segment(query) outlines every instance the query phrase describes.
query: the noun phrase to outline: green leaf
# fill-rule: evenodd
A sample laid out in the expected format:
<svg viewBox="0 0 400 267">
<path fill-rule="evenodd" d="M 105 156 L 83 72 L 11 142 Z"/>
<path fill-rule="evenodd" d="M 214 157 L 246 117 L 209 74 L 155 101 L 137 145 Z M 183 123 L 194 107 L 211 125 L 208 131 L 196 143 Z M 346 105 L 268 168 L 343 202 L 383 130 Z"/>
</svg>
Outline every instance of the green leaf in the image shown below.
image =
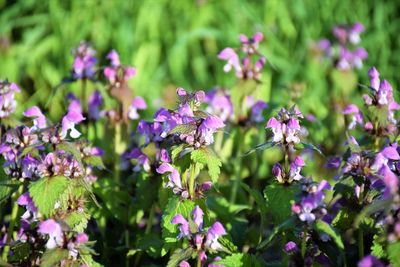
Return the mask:
<svg viewBox="0 0 400 267">
<path fill-rule="evenodd" d="M 389 261 L 392 265 L 393 266 L 400 266 L 400 256 L 399 258 L 400 252 L 400 242 L 396 242 L 396 243 L 389 244 L 387 250 L 388 257 Z"/>
<path fill-rule="evenodd" d="M 313 150 L 317 152 L 322 156 L 324 156 L 324 155 L 321 150 L 317 147 L 315 145 L 302 142 L 298 145 L 302 145 L 300 146 L 304 149 L 308 149 Z M 296 148 L 297 150 L 297 146 L 296 144 Z"/>
<path fill-rule="evenodd" d="M 356 218 L 354 222 L 354 226 L 357 228 L 359 227 L 360 223 L 362 223 L 365 219 L 369 218 L 372 214 L 378 211 L 389 208 L 392 202 L 391 203 L 391 199 L 384 199 L 382 200 L 378 200 L 364 208 L 359 214 Z"/>
<path fill-rule="evenodd" d="M 189 247 L 190 248 L 182 249 L 176 249 L 172 255 L 171 256 L 168 262 L 167 267 L 177 267 L 181 261 L 189 259 L 193 254 L 195 252 L 193 248 Z"/>
<path fill-rule="evenodd" d="M 37 146 L 41 144 L 35 144 L 33 145 L 28 146 L 23 149 L 21 154 L 18 157 L 18 159 L 20 159 L 26 155 L 29 154 L 37 155 L 38 153 Z"/>
<path fill-rule="evenodd" d="M 179 156 L 181 152 L 185 149 L 186 145 L 187 144 L 181 144 L 179 145 L 174 147 L 171 152 L 172 161 L 174 162 Z"/>
<path fill-rule="evenodd" d="M 261 249 L 267 246 L 269 246 L 276 236 L 282 232 L 283 232 L 294 227 L 294 223 L 295 221 L 293 216 L 286 221 L 279 225 L 274 228 L 268 237 L 268 238 L 261 242 L 257 247 L 257 249 Z"/>
<path fill-rule="evenodd" d="M 29 257 L 31 253 L 31 245 L 28 243 L 17 242 L 17 243 L 12 246 L 11 249 L 13 253 L 12 254 L 9 258 L 9 261 L 15 263 L 21 263 L 27 260 Z"/>
<path fill-rule="evenodd" d="M 288 219 L 291 215 L 291 201 L 294 201 L 296 193 L 298 189 L 298 186 L 294 184 L 286 185 L 275 183 L 272 184 L 267 186 L 264 190 L 264 197 L 266 200 L 267 208 L 271 214 L 273 220 L 275 224 L 280 224 Z"/>
<path fill-rule="evenodd" d="M 177 226 L 172 224 L 171 221 L 174 216 L 180 213 L 183 217 L 188 218 L 195 206 L 195 202 L 188 200 L 181 200 L 176 196 L 172 196 L 169 200 L 162 217 L 162 235 L 164 242 L 164 246 L 162 252 L 162 256 L 166 254 L 170 250 L 176 246 L 178 231 Z"/>
<path fill-rule="evenodd" d="M 176 125 L 172 130 L 168 132 L 168 135 L 177 134 L 189 134 L 197 130 L 197 125 L 194 123 L 190 124 L 184 124 Z"/>
<path fill-rule="evenodd" d="M 236 245 L 229 239 L 225 236 L 226 237 L 220 237 L 218 238 L 218 242 L 225 248 L 227 252 L 231 253 L 235 253 L 238 252 L 238 249 Z"/>
<path fill-rule="evenodd" d="M 57 249 L 46 250 L 41 259 L 41 262 L 40 267 L 50 267 L 57 266 L 60 261 L 68 257 L 69 253 L 68 250 L 64 249 L 56 248 Z"/>
<path fill-rule="evenodd" d="M 88 164 L 93 166 L 99 169 L 105 169 L 105 166 L 101 157 L 99 156 L 90 156 L 86 158 L 85 157 L 85 162 Z"/>
<path fill-rule="evenodd" d="M 52 177 L 48 177 L 42 178 L 37 181 L 33 183 L 29 186 L 29 192 L 36 206 L 43 215 L 47 216 L 51 214 L 54 209 L 54 205 L 59 199 L 61 195 L 68 186 L 68 179 L 63 176 L 56 176 Z"/>
<path fill-rule="evenodd" d="M 276 142 L 268 141 L 267 142 L 260 144 L 248 151 L 243 155 L 246 156 L 258 150 L 263 150 L 271 148 L 276 145 L 278 144 Z"/>
<path fill-rule="evenodd" d="M 265 200 L 260 192 L 251 188 L 246 184 L 245 183 L 241 183 L 241 185 L 254 199 L 257 204 L 261 214 L 260 215 L 263 222 L 264 223 L 266 223 L 267 219 L 266 216 L 268 212 L 267 205 Z"/>
<path fill-rule="evenodd" d="M 137 240 L 137 248 L 141 250 L 146 252 L 151 257 L 155 258 L 159 257 L 163 244 L 163 243 L 158 234 L 154 233 L 150 233 L 150 234 L 145 235 Z"/>
<path fill-rule="evenodd" d="M 373 239 L 373 243 L 371 247 L 371 255 L 372 255 L 378 258 L 385 258 L 386 256 L 386 252 L 381 242 L 385 242 L 385 241 L 382 237 L 384 236 L 382 235 L 374 235 Z"/>
<path fill-rule="evenodd" d="M 222 164 L 218 157 L 215 156 L 212 151 L 206 148 L 201 148 L 199 149 L 193 150 L 191 153 L 191 158 L 194 162 L 203 164 L 207 165 L 209 175 L 210 175 L 211 179 L 214 184 L 217 184 L 220 172 L 220 168 Z"/>
<path fill-rule="evenodd" d="M 341 237 L 329 224 L 324 221 L 320 220 L 318 220 L 314 225 L 315 229 L 320 232 L 324 233 L 330 236 L 340 249 L 344 249 L 344 245 L 342 241 Z"/>
<path fill-rule="evenodd" d="M 226 267 L 246 267 L 244 266 L 260 267 L 265 266 L 265 263 L 264 263 L 255 256 L 250 254 L 236 253 L 222 259 L 222 260 L 215 262 L 215 264 L 222 265 Z"/>
<path fill-rule="evenodd" d="M 89 218 L 90 220 L 90 215 L 85 212 L 81 212 L 75 211 L 69 214 L 68 214 L 64 220 L 67 225 L 72 229 L 77 232 L 83 232 L 86 228 Z"/>
</svg>

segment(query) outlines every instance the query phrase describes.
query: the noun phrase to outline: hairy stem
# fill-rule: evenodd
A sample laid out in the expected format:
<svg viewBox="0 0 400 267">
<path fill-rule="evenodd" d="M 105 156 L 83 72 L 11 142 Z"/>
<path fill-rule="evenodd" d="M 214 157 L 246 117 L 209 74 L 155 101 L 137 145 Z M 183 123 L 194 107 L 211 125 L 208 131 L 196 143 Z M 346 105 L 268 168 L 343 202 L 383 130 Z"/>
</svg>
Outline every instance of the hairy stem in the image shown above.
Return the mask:
<svg viewBox="0 0 400 267">
<path fill-rule="evenodd" d="M 8 229 L 7 236 L 6 244 L 3 251 L 2 258 L 5 261 L 7 261 L 7 257 L 10 250 L 10 246 L 11 240 L 13 237 L 15 224 L 17 220 L 18 210 L 19 210 L 19 206 L 17 202 L 18 197 L 22 194 L 24 186 L 21 184 L 18 189 L 16 193 L 14 193 L 14 195 L 12 199 L 12 209 L 9 227 Z"/>
</svg>

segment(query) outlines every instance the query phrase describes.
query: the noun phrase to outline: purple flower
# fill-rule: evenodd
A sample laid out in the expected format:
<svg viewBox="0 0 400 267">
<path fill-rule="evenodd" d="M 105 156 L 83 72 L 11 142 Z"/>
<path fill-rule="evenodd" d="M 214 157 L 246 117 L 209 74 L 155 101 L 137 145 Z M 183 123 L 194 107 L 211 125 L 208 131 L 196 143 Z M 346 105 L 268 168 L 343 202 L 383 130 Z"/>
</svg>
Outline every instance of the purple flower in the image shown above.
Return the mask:
<svg viewBox="0 0 400 267">
<path fill-rule="evenodd" d="M 70 104 L 68 109 L 68 113 L 63 117 L 62 122 L 62 126 L 61 137 L 64 139 L 67 135 L 69 129 L 70 131 L 70 136 L 73 138 L 77 138 L 82 134 L 77 130 L 75 129 L 75 125 L 86 119 L 82 116 L 82 109 L 78 100 L 72 100 Z"/>
<path fill-rule="evenodd" d="M 127 156 L 126 154 L 126 158 L 131 159 L 136 159 L 137 161 L 137 163 L 133 169 L 134 172 L 140 172 L 142 169 L 142 167 L 144 171 L 149 172 L 151 167 L 150 166 L 150 161 L 146 154 L 143 153 L 140 148 L 134 148 Z"/>
<path fill-rule="evenodd" d="M 104 75 L 112 86 L 120 87 L 122 84 L 126 84 L 127 81 L 131 78 L 136 75 L 136 69 L 132 67 L 128 66 L 122 66 L 120 63 L 119 56 L 115 50 L 113 50 L 107 55 L 107 59 L 111 60 L 110 61 L 110 66 L 104 68 Z"/>
<path fill-rule="evenodd" d="M 303 159 L 299 156 L 297 156 L 294 161 L 290 164 L 290 178 L 297 181 L 303 178 L 303 177 L 300 173 L 303 166 L 304 168 L 305 164 L 305 163 Z"/>
<path fill-rule="evenodd" d="M 357 22 L 350 28 L 349 33 L 349 41 L 354 44 L 358 44 L 360 41 L 360 33 L 364 32 L 365 28 L 364 27 L 361 23 Z"/>
<path fill-rule="evenodd" d="M 298 251 L 298 246 L 293 241 L 289 241 L 288 244 L 287 242 L 284 248 L 284 251 L 289 254 L 292 253 L 294 253 Z"/>
<path fill-rule="evenodd" d="M 299 135 L 301 128 L 298 120 L 294 118 L 290 118 L 286 126 L 286 142 L 296 144 L 300 142 Z"/>
<path fill-rule="evenodd" d="M 262 113 L 268 106 L 264 101 L 260 100 L 259 100 L 252 106 L 251 111 L 251 120 L 257 123 L 264 121 L 264 119 L 262 115 Z"/>
<path fill-rule="evenodd" d="M 112 50 L 107 54 L 106 58 L 110 60 L 110 63 L 112 67 L 119 67 L 121 65 L 120 62 L 119 56 L 117 52 L 114 49 Z"/>
<path fill-rule="evenodd" d="M 357 124 L 358 124 L 362 125 L 363 121 L 363 117 L 361 112 L 356 105 L 352 104 L 350 104 L 343 110 L 343 114 L 346 115 L 351 115 L 351 117 L 352 121 L 350 123 L 348 127 L 348 129 L 354 129 Z"/>
<path fill-rule="evenodd" d="M 53 249 L 57 247 L 58 246 L 62 246 L 63 242 L 63 235 L 61 227 L 57 222 L 52 219 L 48 219 L 48 220 L 41 222 L 39 225 L 38 233 L 45 235 L 49 235 L 49 239 L 47 243 L 46 242 L 46 247 L 49 249 Z"/>
<path fill-rule="evenodd" d="M 203 217 L 204 213 L 198 205 L 196 205 L 192 213 L 193 215 L 193 221 L 197 226 L 199 230 L 201 230 L 203 225 Z"/>
<path fill-rule="evenodd" d="M 274 135 L 273 138 L 273 142 L 281 142 L 281 141 L 283 138 L 283 129 L 282 125 L 278 120 L 273 117 L 271 118 L 270 118 L 267 124 L 266 128 L 268 128 L 272 130 Z"/>
<path fill-rule="evenodd" d="M 180 214 L 175 215 L 171 221 L 172 224 L 178 224 L 180 232 L 177 238 L 180 239 L 183 237 L 189 236 L 190 234 L 189 224 L 187 220 Z"/>
<path fill-rule="evenodd" d="M 95 57 L 96 51 L 92 49 L 93 48 L 89 46 L 89 44 L 85 42 L 81 42 L 77 48 L 73 50 L 74 58 L 74 60 L 72 70 L 72 75 L 74 79 L 84 79 L 88 78 L 90 79 L 94 77 L 95 73 L 94 67 L 97 61 Z"/>
<path fill-rule="evenodd" d="M 357 266 L 360 267 L 384 267 L 385 265 L 375 257 L 371 255 L 368 255 L 359 261 Z"/>
<path fill-rule="evenodd" d="M 205 101 L 208 105 L 209 106 L 205 109 L 208 113 L 216 115 L 220 117 L 222 121 L 226 121 L 233 118 L 233 107 L 232 103 L 230 99 L 230 96 L 223 91 L 216 90 L 212 90 L 208 92 L 207 92 Z"/>
<path fill-rule="evenodd" d="M 138 96 L 134 98 L 129 108 L 128 117 L 132 120 L 140 119 L 138 118 L 140 117 L 137 111 L 139 110 L 143 110 L 147 108 L 147 105 L 145 101 L 142 97 Z"/>
<path fill-rule="evenodd" d="M 163 163 L 156 169 L 157 173 L 163 174 L 165 173 L 169 173 L 168 176 L 169 181 L 168 182 L 166 185 L 166 187 L 168 187 L 172 188 L 174 193 L 176 194 L 183 193 L 183 188 L 181 182 L 180 174 L 179 173 L 171 164 L 167 163 Z"/>
<path fill-rule="evenodd" d="M 240 73 L 242 69 L 241 69 L 239 57 L 235 51 L 234 50 L 234 49 L 227 47 L 229 48 L 226 48 L 219 53 L 218 56 L 219 59 L 227 61 L 226 65 L 224 67 L 224 71 L 226 72 L 228 72 L 233 69 L 232 68 L 237 72 L 235 73 Z"/>
<path fill-rule="evenodd" d="M 24 112 L 24 116 L 27 117 L 33 117 L 34 128 L 42 129 L 47 127 L 46 122 L 46 118 L 45 116 L 37 106 L 34 106 L 29 108 Z"/>
<path fill-rule="evenodd" d="M 370 78 L 370 83 L 371 87 L 377 91 L 379 90 L 380 85 L 380 81 L 379 77 L 380 75 L 376 68 L 375 67 L 371 67 L 368 72 L 368 74 Z"/>
<path fill-rule="evenodd" d="M 23 193 L 17 200 L 18 205 L 27 207 L 26 208 L 26 212 L 20 217 L 24 219 L 24 220 L 28 220 L 29 218 L 33 217 L 33 219 L 36 219 L 38 211 L 32 199 L 29 194 L 29 192 L 25 192 L 27 193 Z"/>
<path fill-rule="evenodd" d="M 206 241 L 205 245 L 213 250 L 218 250 L 222 248 L 222 245 L 218 242 L 218 238 L 224 235 L 226 235 L 226 232 L 224 228 L 221 223 L 217 221 L 208 229 L 206 236 Z"/>
<path fill-rule="evenodd" d="M 8 81 L 4 81 L 0 80 L 0 119 L 5 118 L 9 116 L 15 111 L 17 103 L 14 98 L 15 93 L 20 91 L 19 87 L 14 83 L 9 83 Z"/>
<path fill-rule="evenodd" d="M 89 118 L 96 120 L 100 119 L 101 115 L 101 113 L 100 109 L 103 104 L 103 98 L 101 94 L 98 90 L 95 90 L 91 95 L 89 98 L 88 103 L 88 110 Z"/>
</svg>

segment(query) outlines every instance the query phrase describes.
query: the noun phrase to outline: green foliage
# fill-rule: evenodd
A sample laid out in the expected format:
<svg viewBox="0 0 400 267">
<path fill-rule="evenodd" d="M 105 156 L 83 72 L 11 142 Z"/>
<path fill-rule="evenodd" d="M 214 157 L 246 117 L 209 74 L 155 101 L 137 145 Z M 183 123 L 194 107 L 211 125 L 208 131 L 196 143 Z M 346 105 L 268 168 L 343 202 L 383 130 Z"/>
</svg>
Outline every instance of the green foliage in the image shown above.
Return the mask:
<svg viewBox="0 0 400 267">
<path fill-rule="evenodd" d="M 84 231 L 85 230 L 89 219 L 90 219 L 90 215 L 85 212 L 81 212 L 76 211 L 69 213 L 65 218 L 64 220 L 68 225 L 73 230 L 79 233 Z"/>
<path fill-rule="evenodd" d="M 374 235 L 373 239 L 373 243 L 371 249 L 371 255 L 372 255 L 378 258 L 384 258 L 388 255 L 386 255 L 386 251 L 383 246 L 382 243 L 386 240 L 381 240 L 382 238 L 378 235 Z"/>
<path fill-rule="evenodd" d="M 321 233 L 324 233 L 330 236 L 339 248 L 343 250 L 344 249 L 344 245 L 342 241 L 341 237 L 329 224 L 324 221 L 320 220 L 318 220 L 314 225 L 315 230 Z"/>
<path fill-rule="evenodd" d="M 68 250 L 67 249 L 63 249 L 58 248 L 50 250 L 49 249 L 44 253 L 41 259 L 41 267 L 51 267 L 55 266 L 63 259 L 67 258 L 69 254 Z"/>
<path fill-rule="evenodd" d="M 220 171 L 222 164 L 219 158 L 215 156 L 215 155 L 210 149 L 206 148 L 202 148 L 194 150 L 191 153 L 191 158 L 194 162 L 206 165 L 208 169 L 208 172 L 210 176 L 213 183 L 217 184 Z"/>
<path fill-rule="evenodd" d="M 280 224 L 286 220 L 291 216 L 291 202 L 294 201 L 295 195 L 299 187 L 292 183 L 290 186 L 274 183 L 267 186 L 264 190 L 264 197 L 266 200 L 267 208 L 270 212 L 272 217 L 275 224 Z"/>
<path fill-rule="evenodd" d="M 216 262 L 216 264 L 222 265 L 226 267 L 236 267 L 251 266 L 258 267 L 265 266 L 263 262 L 259 260 L 256 256 L 250 254 L 236 253 L 222 259 L 222 260 Z"/>
<path fill-rule="evenodd" d="M 400 252 L 400 242 L 395 242 L 397 243 L 392 243 L 388 245 L 387 250 L 388 257 L 390 262 L 393 266 L 400 266 L 400 256 L 399 258 Z"/>
<path fill-rule="evenodd" d="M 85 157 L 85 162 L 90 165 L 97 168 L 101 169 L 105 169 L 105 166 L 103 162 L 102 157 L 98 156 L 90 156 L 86 158 Z"/>
<path fill-rule="evenodd" d="M 174 196 L 169 199 L 167 206 L 165 208 L 164 213 L 162 217 L 162 236 L 164 241 L 164 245 L 161 254 L 164 255 L 170 250 L 175 247 L 176 247 L 178 232 L 177 226 L 172 224 L 171 221 L 174 216 L 181 213 L 183 217 L 187 218 L 191 216 L 191 213 L 195 206 L 195 202 L 188 200 L 180 200 L 178 196 Z"/>
<path fill-rule="evenodd" d="M 187 248 L 185 249 L 176 249 L 172 255 L 171 256 L 168 262 L 167 267 L 178 267 L 181 261 L 189 259 L 195 252 L 192 248 Z"/>
<path fill-rule="evenodd" d="M 294 219 L 293 217 L 285 221 L 281 224 L 275 227 L 269 235 L 268 238 L 261 242 L 257 247 L 257 249 L 262 249 L 270 245 L 271 243 L 278 235 L 279 234 L 294 227 Z"/>
<path fill-rule="evenodd" d="M 68 178 L 61 176 L 55 176 L 53 177 L 44 177 L 33 183 L 29 187 L 29 193 L 38 209 L 43 215 L 47 216 L 51 214 L 54 210 L 55 203 L 60 199 L 61 194 L 65 191 L 68 186 Z"/>
</svg>

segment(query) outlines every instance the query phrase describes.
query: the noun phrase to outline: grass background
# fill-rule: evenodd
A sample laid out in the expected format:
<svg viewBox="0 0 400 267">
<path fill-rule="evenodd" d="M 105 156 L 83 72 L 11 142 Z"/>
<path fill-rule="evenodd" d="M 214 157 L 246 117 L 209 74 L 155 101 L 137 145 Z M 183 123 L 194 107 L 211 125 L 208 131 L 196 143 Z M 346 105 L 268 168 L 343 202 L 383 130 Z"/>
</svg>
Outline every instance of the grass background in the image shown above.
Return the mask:
<svg viewBox="0 0 400 267">
<path fill-rule="evenodd" d="M 264 76 L 267 95 L 266 99 L 272 98 L 280 105 L 287 103 L 287 93 L 298 85 L 302 88 L 300 107 L 315 114 L 322 120 L 330 111 L 326 106 L 329 87 L 327 67 L 315 62 L 310 49 L 311 43 L 323 37 L 331 37 L 331 29 L 335 24 L 361 22 L 366 26 L 366 31 L 362 36 L 362 44 L 370 54 L 364 69 L 357 72 L 360 82 L 368 83 L 366 72 L 369 66 L 375 65 L 384 77 L 396 87 L 399 83 L 400 40 L 398 36 L 400 19 L 396 11 L 400 9 L 400 1 L 370 1 L 360 0 L 346 1 L 284 0 L 260 1 L 222 0 L 146 0 L 127 1 L 123 0 L 103 1 L 90 0 L 74 1 L 38 1 L 32 0 L 12 1 L 0 0 L 0 77 L 17 82 L 25 92 L 19 96 L 21 109 L 36 104 L 43 106 L 48 101 L 51 90 L 64 77 L 68 75 L 73 60 L 70 51 L 82 40 L 91 41 L 103 63 L 105 54 L 113 47 L 119 52 L 123 63 L 135 66 L 139 73 L 131 82 L 136 94 L 144 96 L 153 106 L 159 106 L 158 96 L 166 98 L 172 89 L 181 86 L 188 89 L 208 89 L 216 85 L 230 87 L 236 82 L 233 76 L 222 72 L 223 63 L 216 58 L 217 53 L 227 46 L 237 46 L 239 33 L 251 35 L 256 31 L 263 32 L 266 39 L 261 48 L 274 67 L 267 66 Z M 48 108 L 51 118 L 58 118 L 62 113 L 63 94 L 58 93 Z"/>
</svg>

